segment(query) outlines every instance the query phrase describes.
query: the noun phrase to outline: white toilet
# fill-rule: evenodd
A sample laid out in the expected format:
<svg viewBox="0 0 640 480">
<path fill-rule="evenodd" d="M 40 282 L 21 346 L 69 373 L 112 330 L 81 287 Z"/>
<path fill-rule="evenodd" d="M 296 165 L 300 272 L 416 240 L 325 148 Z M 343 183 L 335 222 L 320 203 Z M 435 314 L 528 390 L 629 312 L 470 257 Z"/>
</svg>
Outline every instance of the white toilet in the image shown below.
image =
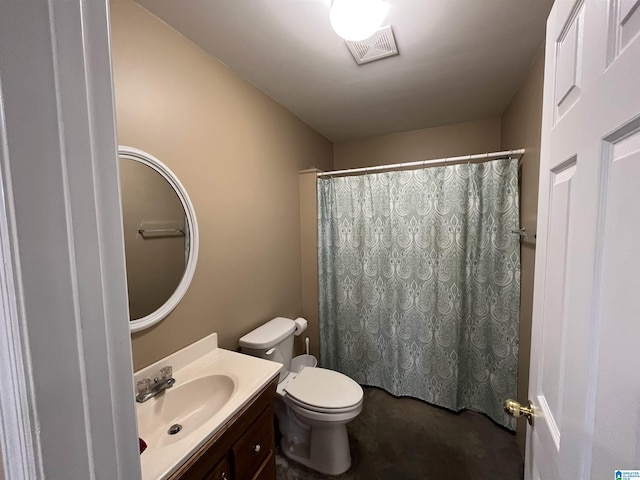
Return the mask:
<svg viewBox="0 0 640 480">
<path fill-rule="evenodd" d="M 283 364 L 278 383 L 275 410 L 282 436 L 281 449 L 286 456 L 315 470 L 326 474 L 335 475 L 343 473 L 349 469 L 351 460 L 346 424 L 353 419 L 362 411 L 363 397 L 363 390 L 356 382 L 341 373 L 321 368 L 305 367 L 299 372 L 290 372 L 295 328 L 294 320 L 278 317 L 257 328 L 241 338 L 239 342 L 242 352 L 275 361 Z"/>
</svg>

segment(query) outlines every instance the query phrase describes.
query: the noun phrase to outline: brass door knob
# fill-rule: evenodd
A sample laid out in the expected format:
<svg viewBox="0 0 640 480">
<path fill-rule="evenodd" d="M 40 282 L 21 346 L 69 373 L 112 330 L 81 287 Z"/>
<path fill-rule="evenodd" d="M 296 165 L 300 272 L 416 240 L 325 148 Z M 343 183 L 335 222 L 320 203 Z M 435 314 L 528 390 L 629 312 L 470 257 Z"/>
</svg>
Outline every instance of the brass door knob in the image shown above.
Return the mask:
<svg viewBox="0 0 640 480">
<path fill-rule="evenodd" d="M 532 403 L 529 399 L 527 406 L 522 406 L 517 400 L 508 399 L 503 404 L 505 412 L 509 415 L 513 417 L 518 418 L 522 416 L 526 416 L 529 425 L 533 425 L 534 417 L 534 408 Z"/>
</svg>

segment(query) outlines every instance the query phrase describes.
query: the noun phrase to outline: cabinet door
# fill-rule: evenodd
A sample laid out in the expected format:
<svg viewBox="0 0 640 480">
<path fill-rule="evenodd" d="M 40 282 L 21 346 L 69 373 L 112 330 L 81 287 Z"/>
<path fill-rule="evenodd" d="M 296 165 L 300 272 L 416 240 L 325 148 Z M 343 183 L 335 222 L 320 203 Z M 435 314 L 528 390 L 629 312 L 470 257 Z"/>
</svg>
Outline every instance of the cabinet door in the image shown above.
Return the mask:
<svg viewBox="0 0 640 480">
<path fill-rule="evenodd" d="M 230 462 L 227 453 L 221 458 L 214 445 L 203 456 L 184 473 L 178 478 L 181 480 L 231 480 L 230 470 Z"/>
<path fill-rule="evenodd" d="M 269 457 L 273 455 L 274 445 L 274 440 L 273 417 L 272 408 L 267 408 L 256 420 L 252 426 L 242 435 L 232 448 L 235 477 L 239 480 L 251 479 L 265 462 Z"/>
<path fill-rule="evenodd" d="M 231 480 L 230 469 L 230 464 L 226 455 L 203 480 Z"/>
<path fill-rule="evenodd" d="M 276 480 L 275 454 L 275 451 L 274 453 L 261 468 L 261 469 L 252 480 Z"/>
</svg>

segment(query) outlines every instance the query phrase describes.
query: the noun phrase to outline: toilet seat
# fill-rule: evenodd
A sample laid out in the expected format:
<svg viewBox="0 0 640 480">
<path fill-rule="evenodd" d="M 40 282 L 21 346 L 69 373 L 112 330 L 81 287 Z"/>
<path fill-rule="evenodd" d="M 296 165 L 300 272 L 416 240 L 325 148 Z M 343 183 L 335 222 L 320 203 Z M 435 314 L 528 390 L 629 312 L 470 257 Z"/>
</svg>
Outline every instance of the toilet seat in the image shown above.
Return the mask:
<svg viewBox="0 0 640 480">
<path fill-rule="evenodd" d="M 353 406 L 342 408 L 325 408 L 307 404 L 296 399 L 290 395 L 286 395 L 288 402 L 302 409 L 312 412 L 331 414 L 347 413 L 359 408 L 362 404 L 362 400 Z"/>
<path fill-rule="evenodd" d="M 358 408 L 362 405 L 363 395 L 363 390 L 356 382 L 347 376 L 331 370 L 315 367 L 306 367 L 293 379 L 289 382 L 284 389 L 287 399 L 301 408 L 320 413 L 345 413 Z"/>
</svg>

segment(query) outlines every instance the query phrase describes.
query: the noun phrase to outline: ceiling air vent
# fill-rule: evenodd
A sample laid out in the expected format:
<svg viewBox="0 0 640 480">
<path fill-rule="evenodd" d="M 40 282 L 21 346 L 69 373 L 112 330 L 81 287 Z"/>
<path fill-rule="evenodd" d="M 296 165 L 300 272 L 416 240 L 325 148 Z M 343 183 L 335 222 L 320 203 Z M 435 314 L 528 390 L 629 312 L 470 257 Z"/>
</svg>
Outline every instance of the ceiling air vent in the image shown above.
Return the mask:
<svg viewBox="0 0 640 480">
<path fill-rule="evenodd" d="M 373 36 L 361 41 L 345 41 L 355 60 L 359 65 L 381 59 L 387 57 L 399 54 L 391 26 L 386 26 L 377 31 Z"/>
</svg>

